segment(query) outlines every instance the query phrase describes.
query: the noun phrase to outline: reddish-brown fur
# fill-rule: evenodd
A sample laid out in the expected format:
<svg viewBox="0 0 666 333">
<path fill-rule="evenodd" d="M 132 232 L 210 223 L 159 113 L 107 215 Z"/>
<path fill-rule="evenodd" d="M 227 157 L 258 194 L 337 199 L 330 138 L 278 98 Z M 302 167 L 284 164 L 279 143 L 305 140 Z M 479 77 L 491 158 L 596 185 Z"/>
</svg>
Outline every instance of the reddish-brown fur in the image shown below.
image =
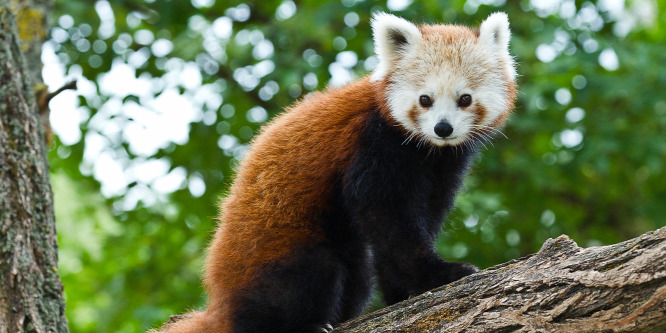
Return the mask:
<svg viewBox="0 0 666 333">
<path fill-rule="evenodd" d="M 500 115 L 490 126 L 493 128 L 498 128 L 504 125 L 504 124 L 512 112 L 518 92 L 516 83 L 512 80 L 506 77 L 507 90 L 507 94 L 509 103 L 507 106 L 507 111 Z"/>
<path fill-rule="evenodd" d="M 323 233 L 310 223 L 318 212 L 325 210 L 333 190 L 334 178 L 350 161 L 367 112 L 379 108 L 375 84 L 366 78 L 346 86 L 312 94 L 267 125 L 256 138 L 251 149 L 240 164 L 236 178 L 229 194 L 223 203 L 219 226 L 208 252 L 204 281 L 209 299 L 208 309 L 198 322 L 214 317 L 202 326 L 206 330 L 193 329 L 189 320 L 166 325 L 163 332 L 230 332 L 231 328 L 227 326 L 235 309 L 234 295 L 244 288 L 250 287 L 253 279 L 264 264 L 289 258 L 291 251 L 302 245 L 318 241 Z"/>
</svg>

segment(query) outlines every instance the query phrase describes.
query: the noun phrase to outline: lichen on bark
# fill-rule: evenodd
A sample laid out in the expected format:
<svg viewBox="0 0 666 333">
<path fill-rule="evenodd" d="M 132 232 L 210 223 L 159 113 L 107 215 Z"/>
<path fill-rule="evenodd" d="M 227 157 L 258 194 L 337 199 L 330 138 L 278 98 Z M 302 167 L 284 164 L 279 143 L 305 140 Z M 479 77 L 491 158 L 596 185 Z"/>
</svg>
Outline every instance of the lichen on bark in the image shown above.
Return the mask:
<svg viewBox="0 0 666 333">
<path fill-rule="evenodd" d="M 68 332 L 67 321 L 64 315 L 64 303 L 62 297 L 62 284 L 57 273 L 57 245 L 48 165 L 34 92 L 35 81 L 39 81 L 41 69 L 40 54 L 45 32 L 33 34 L 34 38 L 25 44 L 20 40 L 15 8 L 32 13 L 28 21 L 37 19 L 41 22 L 50 5 L 49 1 L 25 1 L 9 3 L 5 0 L 0 0 L 0 90 L 0 333 L 11 332 Z"/>
</svg>

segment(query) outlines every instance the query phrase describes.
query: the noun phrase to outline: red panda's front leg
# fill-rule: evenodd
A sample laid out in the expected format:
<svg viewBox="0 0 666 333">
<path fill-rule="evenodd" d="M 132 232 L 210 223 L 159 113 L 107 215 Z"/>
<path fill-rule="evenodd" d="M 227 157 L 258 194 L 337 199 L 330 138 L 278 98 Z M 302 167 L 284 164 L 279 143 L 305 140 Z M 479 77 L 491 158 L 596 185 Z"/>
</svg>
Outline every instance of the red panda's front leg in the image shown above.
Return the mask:
<svg viewBox="0 0 666 333">
<path fill-rule="evenodd" d="M 387 304 L 392 304 L 440 286 L 457 280 L 478 271 L 472 264 L 448 262 L 442 259 L 434 250 L 432 237 L 423 228 L 421 223 L 397 212 L 391 212 L 383 209 L 371 210 L 361 218 L 360 224 L 364 224 L 364 232 L 370 241 L 373 251 L 373 258 L 379 287 Z"/>
</svg>

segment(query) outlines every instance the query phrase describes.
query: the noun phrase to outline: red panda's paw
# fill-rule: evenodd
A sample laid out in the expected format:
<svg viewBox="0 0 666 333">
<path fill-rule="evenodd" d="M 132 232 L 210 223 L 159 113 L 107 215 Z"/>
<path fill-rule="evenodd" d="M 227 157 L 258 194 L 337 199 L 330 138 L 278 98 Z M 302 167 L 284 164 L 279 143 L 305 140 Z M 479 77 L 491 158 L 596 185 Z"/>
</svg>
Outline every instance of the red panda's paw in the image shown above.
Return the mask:
<svg viewBox="0 0 666 333">
<path fill-rule="evenodd" d="M 333 326 L 329 323 L 326 323 L 326 324 L 322 326 L 318 332 L 323 333 L 328 333 L 332 331 L 333 330 Z"/>
<path fill-rule="evenodd" d="M 446 283 L 455 281 L 469 275 L 479 272 L 479 269 L 475 266 L 471 264 L 467 263 L 460 263 L 454 262 L 452 263 L 447 263 L 449 272 L 450 280 Z"/>
<path fill-rule="evenodd" d="M 333 326 L 329 323 L 325 323 L 327 324 L 319 325 L 315 325 L 308 328 L 303 331 L 303 333 L 327 333 L 332 332 L 333 328 Z"/>
</svg>

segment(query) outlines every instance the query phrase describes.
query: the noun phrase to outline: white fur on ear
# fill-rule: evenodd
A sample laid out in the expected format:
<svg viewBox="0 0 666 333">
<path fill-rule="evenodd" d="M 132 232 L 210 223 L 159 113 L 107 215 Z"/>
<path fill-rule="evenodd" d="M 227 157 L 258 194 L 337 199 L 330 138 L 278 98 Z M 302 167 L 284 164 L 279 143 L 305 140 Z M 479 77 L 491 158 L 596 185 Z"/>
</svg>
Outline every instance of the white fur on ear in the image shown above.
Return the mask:
<svg viewBox="0 0 666 333">
<path fill-rule="evenodd" d="M 479 42 L 492 54 L 494 54 L 506 64 L 507 73 L 513 81 L 516 76 L 513 59 L 509 53 L 509 42 L 511 37 L 511 33 L 509 27 L 508 15 L 502 12 L 498 12 L 490 15 L 487 19 L 483 21 L 480 27 Z"/>
<path fill-rule="evenodd" d="M 508 52 L 508 46 L 510 39 L 509 23 L 507 14 L 500 12 L 492 14 L 485 20 L 483 22 L 480 27 L 480 34 L 479 39 L 484 45 L 497 47 Z"/>
<path fill-rule="evenodd" d="M 422 38 L 420 31 L 414 24 L 396 16 L 381 12 L 373 15 L 371 23 L 375 45 L 375 51 L 379 59 L 379 63 L 372 75 L 372 81 L 381 80 L 387 73 L 389 68 L 393 65 L 395 61 L 415 46 Z"/>
</svg>

